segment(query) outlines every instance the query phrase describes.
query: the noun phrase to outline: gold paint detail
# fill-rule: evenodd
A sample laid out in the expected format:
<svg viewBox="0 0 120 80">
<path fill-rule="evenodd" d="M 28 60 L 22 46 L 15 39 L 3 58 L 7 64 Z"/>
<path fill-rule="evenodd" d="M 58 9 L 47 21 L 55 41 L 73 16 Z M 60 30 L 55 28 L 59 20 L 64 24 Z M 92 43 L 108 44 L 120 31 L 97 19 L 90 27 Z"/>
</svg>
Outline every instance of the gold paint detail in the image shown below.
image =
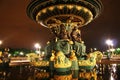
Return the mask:
<svg viewBox="0 0 120 80">
<path fill-rule="evenodd" d="M 49 66 L 49 61 L 39 61 L 37 62 L 32 62 L 30 63 L 34 66 L 40 66 L 38 67 L 43 66 Z"/>
<path fill-rule="evenodd" d="M 72 74 L 68 75 L 54 75 L 54 80 L 74 80 L 72 78 Z"/>
<path fill-rule="evenodd" d="M 63 9 L 64 7 L 64 5 L 54 5 L 57 6 L 58 9 Z"/>
<path fill-rule="evenodd" d="M 79 60 L 78 62 L 79 66 L 95 66 L 97 61 L 100 61 L 102 58 L 102 53 L 100 51 L 96 51 L 92 53 L 89 53 L 87 56 L 87 60 Z"/>
<path fill-rule="evenodd" d="M 49 78 L 50 77 L 49 73 L 45 72 L 44 73 L 44 69 L 43 72 L 37 72 L 35 76 L 35 78 L 40 79 L 45 78 Z"/>
<path fill-rule="evenodd" d="M 77 18 L 81 20 L 81 22 L 82 26 L 85 22 L 85 21 L 82 17 L 74 15 L 75 14 L 63 14 L 59 15 L 56 15 L 48 18 L 45 22 L 45 23 L 47 26 L 51 24 L 47 24 L 48 21 L 55 18 L 59 16 L 60 17 L 66 17 L 66 16 L 70 17 L 71 16 Z M 77 24 L 79 22 L 74 22 L 72 23 L 71 21 L 71 24 Z M 68 23 L 69 22 L 65 22 L 64 24 Z M 54 23 L 54 25 L 55 25 L 55 24 Z"/>
<path fill-rule="evenodd" d="M 86 12 L 89 12 L 88 9 L 84 8 L 85 13 Z"/>
<path fill-rule="evenodd" d="M 39 56 L 35 53 L 30 53 L 26 55 L 28 60 L 30 60 L 30 64 L 34 66 L 49 66 L 49 61 L 39 60 Z"/>
<path fill-rule="evenodd" d="M 40 20 L 38 19 L 41 14 L 41 12 L 37 12 L 39 13 L 36 15 L 36 21 L 38 22 Z"/>
<path fill-rule="evenodd" d="M 75 7 L 79 10 L 81 10 L 83 8 L 80 6 Z"/>
<path fill-rule="evenodd" d="M 73 5 L 67 5 L 68 8 L 71 9 L 73 8 Z"/>
<path fill-rule="evenodd" d="M 0 57 L 2 57 L 2 52 L 0 50 Z M 2 59 L 0 59 L 0 63 L 3 63 Z"/>
<path fill-rule="evenodd" d="M 70 60 L 73 61 L 77 61 L 77 56 L 76 58 L 75 51 L 73 50 L 71 51 Z"/>
<path fill-rule="evenodd" d="M 52 6 L 51 6 L 47 9 L 51 11 L 56 7 Z"/>
<path fill-rule="evenodd" d="M 72 63 L 64 54 L 64 53 L 60 51 L 55 54 L 57 54 L 55 58 L 54 65 L 55 68 L 66 68 L 71 67 Z M 65 61 L 66 59 L 67 61 L 68 62 Z"/>
<path fill-rule="evenodd" d="M 79 16 L 72 14 L 65 14 L 55 15 L 51 17 L 49 17 L 49 18 L 45 20 L 44 25 L 48 26 L 49 24 L 46 23 L 53 18 L 61 16 L 65 17 L 63 16 L 72 16 L 77 18 L 81 20 L 82 22 L 82 26 L 86 25 L 87 24 L 93 20 L 93 15 L 91 11 L 85 7 L 77 5 L 66 4 L 64 5 L 63 4 L 57 5 L 56 5 L 45 8 L 40 11 L 39 12 L 36 16 L 36 20 L 38 23 L 39 19 L 39 18 L 41 15 L 42 12 L 43 14 L 47 12 L 47 9 L 52 11 L 52 9 L 53 11 L 56 6 L 58 9 L 62 9 L 66 6 L 65 5 L 67 6 L 67 8 L 72 9 L 74 5 L 77 9 L 78 10 L 83 10 L 84 12 L 89 14 L 89 16 L 90 16 L 88 21 L 86 23 L 85 20 L 80 16 Z"/>
<path fill-rule="evenodd" d="M 92 78 L 93 76 L 94 80 L 97 80 L 97 73 L 94 71 L 90 72 L 83 72 L 79 73 L 79 77 L 82 78 L 88 79 L 88 80 Z"/>
<path fill-rule="evenodd" d="M 56 51 L 52 50 L 52 56 L 50 57 L 50 61 L 54 61 L 55 59 L 55 52 Z"/>
<path fill-rule="evenodd" d="M 96 65 L 96 61 L 91 62 L 90 60 L 79 60 L 78 62 L 80 67 L 81 66 L 95 66 Z"/>
<path fill-rule="evenodd" d="M 42 13 L 46 13 L 47 9 L 46 11 L 47 8 L 46 8 L 42 10 Z"/>
</svg>

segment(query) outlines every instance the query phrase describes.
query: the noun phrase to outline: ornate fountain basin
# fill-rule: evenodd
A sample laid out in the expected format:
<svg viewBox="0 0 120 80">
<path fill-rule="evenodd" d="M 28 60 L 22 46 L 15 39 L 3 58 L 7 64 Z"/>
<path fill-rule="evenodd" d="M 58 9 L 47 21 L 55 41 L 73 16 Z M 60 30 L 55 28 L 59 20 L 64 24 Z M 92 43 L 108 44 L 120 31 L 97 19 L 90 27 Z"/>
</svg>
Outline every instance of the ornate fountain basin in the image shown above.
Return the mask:
<svg viewBox="0 0 120 80">
<path fill-rule="evenodd" d="M 86 25 L 91 22 L 91 21 L 97 17 L 98 17 L 102 10 L 102 4 L 100 0 L 32 0 L 28 6 L 27 9 L 27 14 L 30 18 L 44 26 L 49 27 L 49 24 L 57 23 L 56 22 L 55 18 L 56 19 L 62 22 L 63 23 L 67 23 L 67 20 L 72 16 L 74 19 L 73 18 L 72 23 L 81 22 L 83 27 L 85 25 Z"/>
</svg>

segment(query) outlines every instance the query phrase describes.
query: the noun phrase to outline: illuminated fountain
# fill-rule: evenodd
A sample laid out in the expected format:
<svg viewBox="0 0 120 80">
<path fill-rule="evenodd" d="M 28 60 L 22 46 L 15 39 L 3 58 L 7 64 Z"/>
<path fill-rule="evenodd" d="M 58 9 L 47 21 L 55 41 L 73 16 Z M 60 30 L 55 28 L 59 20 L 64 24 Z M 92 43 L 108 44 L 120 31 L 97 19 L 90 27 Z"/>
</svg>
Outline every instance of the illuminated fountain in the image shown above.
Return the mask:
<svg viewBox="0 0 120 80">
<path fill-rule="evenodd" d="M 81 69 L 88 70 L 92 70 L 96 64 L 96 62 L 100 60 L 102 58 L 102 54 L 100 51 L 96 51 L 88 54 L 87 52 L 86 54 L 86 47 L 83 40 L 81 38 L 81 32 L 79 28 L 85 26 L 96 18 L 98 17 L 102 10 L 102 4 L 100 0 L 31 0 L 27 8 L 27 14 L 31 19 L 35 21 L 39 24 L 51 30 L 51 31 L 55 36 L 55 38 L 53 40 L 49 41 L 45 48 L 46 59 L 39 61 L 34 61 L 31 63 L 35 66 L 43 67 L 43 68 L 47 67 L 51 70 L 53 70 L 59 72 L 66 72 L 70 70 L 83 70 Z"/>
</svg>

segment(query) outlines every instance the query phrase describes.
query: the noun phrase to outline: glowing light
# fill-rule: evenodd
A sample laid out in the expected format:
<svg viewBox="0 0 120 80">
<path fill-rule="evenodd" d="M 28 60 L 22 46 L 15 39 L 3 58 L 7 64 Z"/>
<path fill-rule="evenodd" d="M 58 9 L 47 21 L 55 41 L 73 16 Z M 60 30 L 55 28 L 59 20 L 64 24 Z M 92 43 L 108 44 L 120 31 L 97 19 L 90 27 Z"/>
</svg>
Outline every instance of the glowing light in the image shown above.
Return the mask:
<svg viewBox="0 0 120 80">
<path fill-rule="evenodd" d="M 106 41 L 107 46 L 108 45 L 113 46 L 113 41 L 109 39 L 107 40 Z"/>
<path fill-rule="evenodd" d="M 21 55 L 24 55 L 24 53 L 22 52 L 18 53 Z"/>
<path fill-rule="evenodd" d="M 0 46 L 2 44 L 2 40 L 0 40 Z"/>
<path fill-rule="evenodd" d="M 34 45 L 36 49 L 36 53 L 40 54 L 40 51 L 41 47 L 39 43 L 37 43 Z"/>
<path fill-rule="evenodd" d="M 116 68 L 117 64 L 112 64 L 113 72 L 115 73 L 116 72 Z"/>
<path fill-rule="evenodd" d="M 35 48 L 41 48 L 41 47 L 39 43 L 37 43 L 33 46 L 35 46 Z"/>
<path fill-rule="evenodd" d="M 113 52 L 116 50 L 113 48 L 111 49 L 109 50 Z"/>
</svg>

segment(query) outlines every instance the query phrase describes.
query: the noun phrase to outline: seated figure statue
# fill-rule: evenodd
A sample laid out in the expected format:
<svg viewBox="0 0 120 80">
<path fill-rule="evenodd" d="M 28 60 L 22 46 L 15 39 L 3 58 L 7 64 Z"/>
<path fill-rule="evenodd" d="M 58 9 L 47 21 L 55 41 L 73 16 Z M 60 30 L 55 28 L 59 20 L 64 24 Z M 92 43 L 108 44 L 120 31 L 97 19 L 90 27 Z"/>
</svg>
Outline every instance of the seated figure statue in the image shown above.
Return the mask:
<svg viewBox="0 0 120 80">
<path fill-rule="evenodd" d="M 74 42 L 73 46 L 73 50 L 74 50 L 78 59 L 81 59 L 85 57 L 82 57 L 86 55 L 86 47 L 84 43 L 85 42 L 81 40 L 81 33 L 77 26 L 75 26 L 72 31 L 71 34 L 72 41 Z"/>
</svg>

